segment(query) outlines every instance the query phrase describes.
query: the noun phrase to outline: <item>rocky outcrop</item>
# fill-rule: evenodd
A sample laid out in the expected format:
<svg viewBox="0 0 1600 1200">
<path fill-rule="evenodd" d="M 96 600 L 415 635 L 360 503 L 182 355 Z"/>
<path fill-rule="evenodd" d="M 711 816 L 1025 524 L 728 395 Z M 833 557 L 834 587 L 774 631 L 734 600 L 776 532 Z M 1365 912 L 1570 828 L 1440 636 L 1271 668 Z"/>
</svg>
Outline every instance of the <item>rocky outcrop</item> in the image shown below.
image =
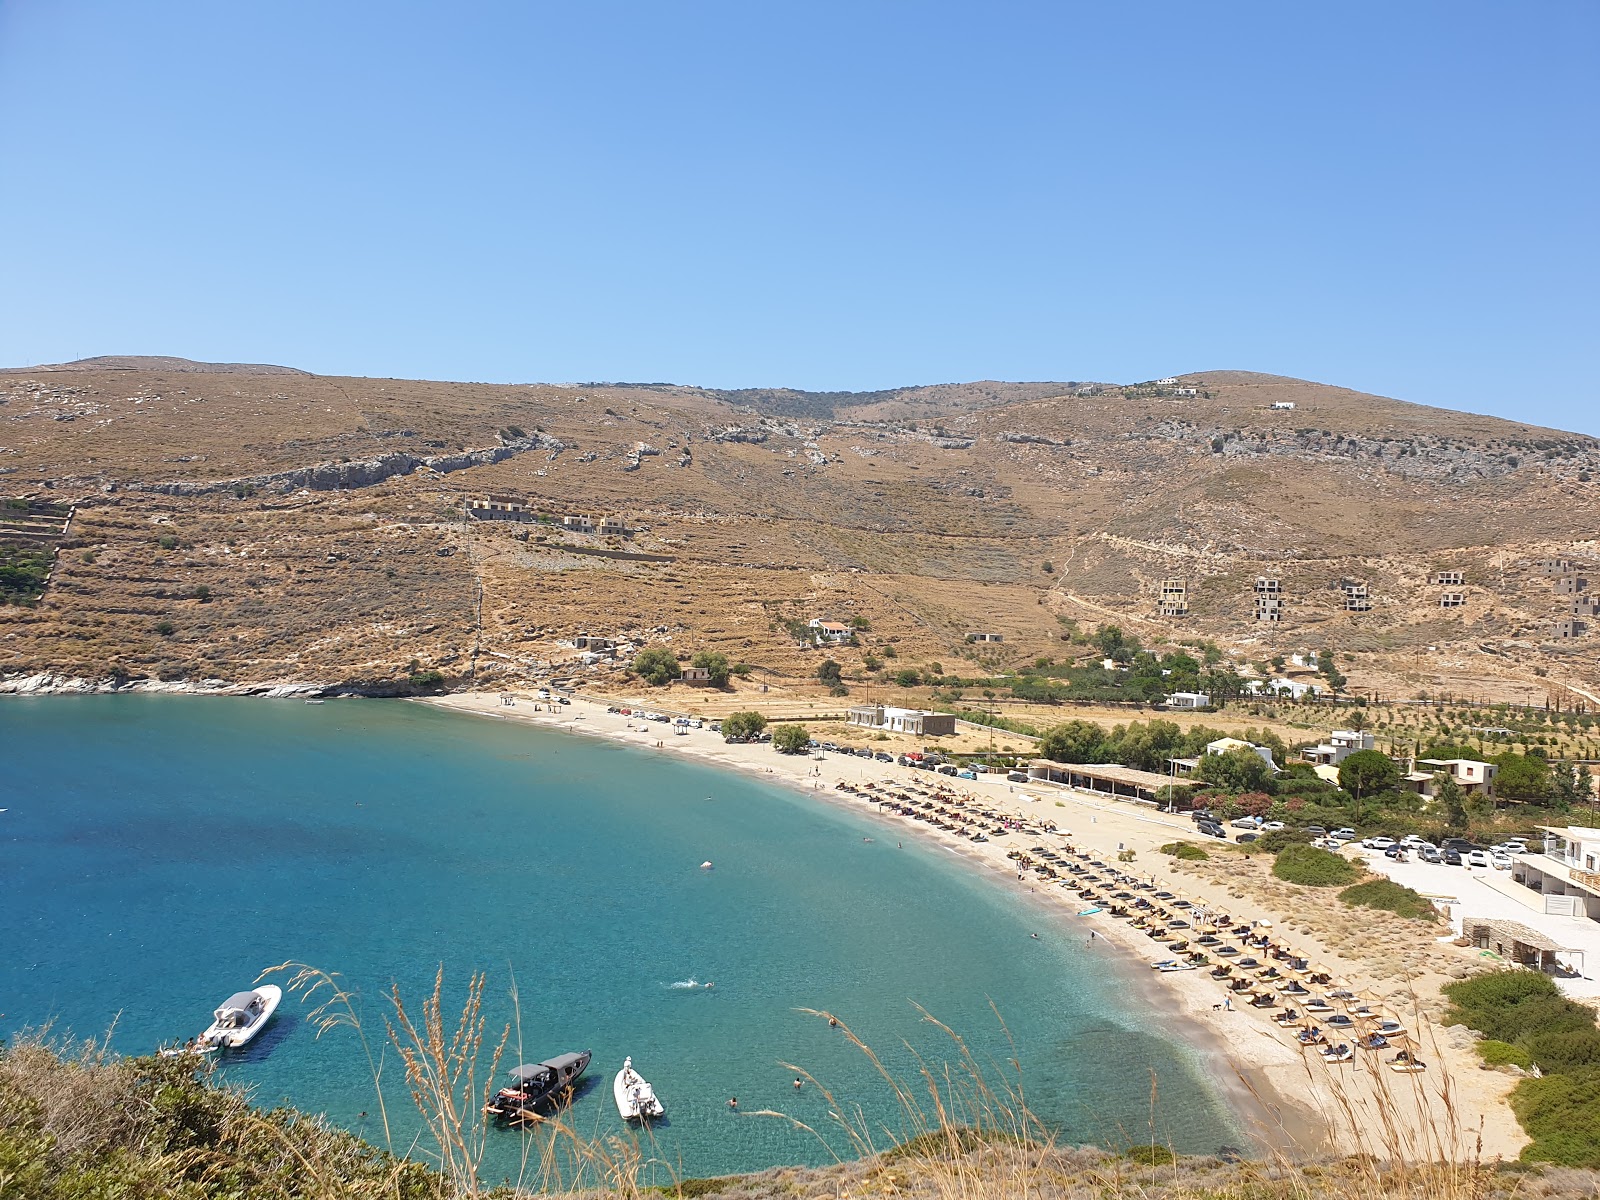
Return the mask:
<svg viewBox="0 0 1600 1200">
<path fill-rule="evenodd" d="M 564 442 L 542 435 L 512 439 L 498 446 L 444 455 L 418 457 L 402 451 L 350 462 L 327 462 L 291 470 L 224 480 L 193 482 L 134 482 L 123 485 L 123 489 L 173 496 L 196 496 L 248 490 L 289 492 L 304 489 L 316 491 L 350 490 L 374 486 L 394 477 L 410 475 L 420 467 L 443 474 L 501 462 L 529 451 L 541 449 L 558 451 L 565 448 Z"/>
</svg>

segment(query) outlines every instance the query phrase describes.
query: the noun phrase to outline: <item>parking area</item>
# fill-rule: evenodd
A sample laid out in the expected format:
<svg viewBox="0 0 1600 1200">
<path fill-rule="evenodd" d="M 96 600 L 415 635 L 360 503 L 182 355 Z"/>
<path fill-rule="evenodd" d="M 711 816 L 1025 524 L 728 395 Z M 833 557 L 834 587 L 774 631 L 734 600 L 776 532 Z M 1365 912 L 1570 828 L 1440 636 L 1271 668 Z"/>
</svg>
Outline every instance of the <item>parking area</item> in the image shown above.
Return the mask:
<svg viewBox="0 0 1600 1200">
<path fill-rule="evenodd" d="M 1574 997 L 1600 997 L 1600 980 L 1594 977 L 1600 969 L 1600 923 L 1589 919 L 1544 913 L 1542 895 L 1513 881 L 1508 871 L 1429 864 L 1413 859 L 1401 862 L 1386 858 L 1381 851 L 1360 849 L 1358 842 L 1347 848 L 1346 854 L 1364 858 L 1370 869 L 1414 890 L 1448 909 L 1454 937 L 1461 934 L 1463 917 L 1516 922 L 1584 953 L 1573 962 L 1584 974 L 1574 978 L 1556 978 L 1563 992 Z"/>
</svg>

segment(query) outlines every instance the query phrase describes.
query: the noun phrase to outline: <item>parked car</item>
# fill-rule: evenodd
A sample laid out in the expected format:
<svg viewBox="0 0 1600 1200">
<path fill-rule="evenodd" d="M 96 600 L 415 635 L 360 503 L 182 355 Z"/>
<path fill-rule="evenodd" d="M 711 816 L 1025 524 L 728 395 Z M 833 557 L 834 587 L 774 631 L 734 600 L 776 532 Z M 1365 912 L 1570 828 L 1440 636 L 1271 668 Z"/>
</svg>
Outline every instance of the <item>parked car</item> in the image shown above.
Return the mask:
<svg viewBox="0 0 1600 1200">
<path fill-rule="evenodd" d="M 962 779 L 976 781 L 977 775 L 973 770 L 967 769 L 958 772 L 957 777 Z"/>
<path fill-rule="evenodd" d="M 1440 851 L 1440 858 L 1443 864 L 1449 866 L 1463 866 L 1463 861 L 1462 856 L 1457 850 L 1446 848 Z"/>
<path fill-rule="evenodd" d="M 1469 867 L 1476 867 L 1487 868 L 1491 866 L 1491 859 L 1488 851 L 1480 849 L 1469 851 L 1465 857 L 1465 865 Z"/>
<path fill-rule="evenodd" d="M 1337 838 L 1343 841 L 1353 840 L 1357 837 L 1357 833 L 1353 828 L 1345 827 L 1330 831 L 1330 836 Z"/>
<path fill-rule="evenodd" d="M 1425 843 L 1425 839 L 1415 834 L 1409 834 L 1399 839 L 1399 844 L 1403 846 L 1412 847 L 1419 847 Z"/>
<path fill-rule="evenodd" d="M 1395 839 L 1385 836 L 1380 836 L 1363 840 L 1361 845 L 1365 848 L 1386 851 L 1398 844 Z"/>
<path fill-rule="evenodd" d="M 1236 819 L 1230 823 L 1235 828 L 1246 830 L 1254 830 L 1258 829 L 1261 823 L 1260 818 L 1247 816 Z"/>
<path fill-rule="evenodd" d="M 1502 853 L 1494 853 L 1490 855 L 1490 865 L 1497 870 L 1509 871 L 1513 864 L 1513 860 L 1509 855 Z"/>
<path fill-rule="evenodd" d="M 1314 824 L 1306 826 L 1306 832 L 1319 836 L 1325 836 L 1327 832 L 1326 828 L 1320 825 Z"/>
<path fill-rule="evenodd" d="M 562 705 L 571 705 L 571 699 L 565 696 L 558 697 L 558 703 Z"/>
<path fill-rule="evenodd" d="M 1025 772 L 1012 771 L 1007 774 L 1007 779 L 1009 782 L 1020 783 L 1028 782 L 1029 777 Z"/>
<path fill-rule="evenodd" d="M 1430 846 L 1424 846 L 1418 849 L 1418 856 L 1421 861 L 1433 864 L 1441 864 L 1442 861 L 1440 852 L 1437 848 Z"/>
<path fill-rule="evenodd" d="M 1240 835 L 1237 840 L 1241 844 L 1253 842 L 1258 840 L 1259 835 L 1253 832 L 1248 832 Z"/>
<path fill-rule="evenodd" d="M 1277 821 L 1267 821 L 1260 827 L 1263 832 L 1272 832 L 1282 830 L 1286 828 L 1285 822 Z"/>
<path fill-rule="evenodd" d="M 1384 850 L 1385 857 L 1398 862 L 1403 862 L 1408 861 L 1409 857 L 1408 848 L 1399 843 Z"/>
<path fill-rule="evenodd" d="M 894 763 L 894 756 L 886 751 L 878 751 L 873 756 L 876 761 L 890 763 Z"/>
<path fill-rule="evenodd" d="M 1228 836 L 1221 826 L 1211 822 L 1204 822 L 1199 824 L 1198 831 L 1205 835 L 1226 840 Z"/>
</svg>

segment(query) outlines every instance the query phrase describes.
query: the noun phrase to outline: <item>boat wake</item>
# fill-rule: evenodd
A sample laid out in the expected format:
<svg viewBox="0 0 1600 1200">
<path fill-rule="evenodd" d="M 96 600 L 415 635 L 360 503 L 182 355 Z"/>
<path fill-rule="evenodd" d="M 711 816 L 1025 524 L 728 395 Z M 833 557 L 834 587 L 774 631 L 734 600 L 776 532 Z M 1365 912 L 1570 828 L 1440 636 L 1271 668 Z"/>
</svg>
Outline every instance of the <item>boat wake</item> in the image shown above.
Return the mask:
<svg viewBox="0 0 1600 1200">
<path fill-rule="evenodd" d="M 712 987 L 711 983 L 701 983 L 692 977 L 685 980 L 662 984 L 662 986 L 670 990 L 694 990 Z"/>
</svg>

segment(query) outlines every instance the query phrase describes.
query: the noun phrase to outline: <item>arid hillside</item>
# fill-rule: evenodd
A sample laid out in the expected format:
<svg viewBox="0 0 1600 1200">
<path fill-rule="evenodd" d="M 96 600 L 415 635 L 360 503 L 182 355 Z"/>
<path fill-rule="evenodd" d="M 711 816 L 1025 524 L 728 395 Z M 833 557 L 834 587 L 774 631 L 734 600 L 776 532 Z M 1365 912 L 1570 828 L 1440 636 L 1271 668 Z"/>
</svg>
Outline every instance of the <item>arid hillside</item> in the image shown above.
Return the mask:
<svg viewBox="0 0 1600 1200">
<path fill-rule="evenodd" d="M 792 636 L 794 621 L 866 622 L 855 645 L 830 650 L 852 674 L 887 647 L 907 662 L 980 658 L 994 666 L 1057 652 L 1064 621 L 1118 621 L 1148 642 L 1209 639 L 1246 662 L 1331 646 L 1355 689 L 1536 699 L 1553 686 L 1600 693 L 1590 595 L 1600 592 L 1600 443 L 1594 438 L 1395 401 L 1300 380 L 1218 371 L 1147 383 L 976 383 L 869 393 L 729 392 L 665 385 L 501 385 L 320 377 L 285 369 L 118 357 L 0 373 L 0 544 L 49 548 L 55 562 L 37 603 L 0 608 L 0 675 L 345 683 L 383 689 L 422 669 L 482 683 L 536 677 L 574 658 L 579 633 L 725 651 L 771 682 L 811 676 L 821 655 Z M 969 643 L 972 632 L 998 633 L 1000 643 Z M 602 687 L 612 666 L 586 668 Z"/>
</svg>

